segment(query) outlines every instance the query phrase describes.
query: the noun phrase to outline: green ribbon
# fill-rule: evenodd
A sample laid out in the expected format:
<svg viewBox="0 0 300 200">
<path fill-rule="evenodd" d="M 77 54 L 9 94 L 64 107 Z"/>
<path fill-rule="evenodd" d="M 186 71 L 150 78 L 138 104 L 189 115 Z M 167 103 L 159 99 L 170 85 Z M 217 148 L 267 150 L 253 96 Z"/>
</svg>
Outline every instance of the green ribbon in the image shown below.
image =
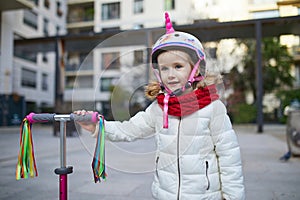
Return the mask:
<svg viewBox="0 0 300 200">
<path fill-rule="evenodd" d="M 34 153 L 33 140 L 32 138 L 31 125 L 27 118 L 24 118 L 21 125 L 20 132 L 20 146 L 17 165 L 16 170 L 16 180 L 23 178 L 33 177 L 38 176 L 35 160 Z"/>
<path fill-rule="evenodd" d="M 105 133 L 104 118 L 102 115 L 99 120 L 99 132 L 97 137 L 97 141 L 95 149 L 94 156 L 92 164 L 92 168 L 94 176 L 94 179 L 95 183 L 100 182 L 101 182 L 101 177 L 104 181 L 105 180 L 107 175 L 105 172 Z"/>
</svg>

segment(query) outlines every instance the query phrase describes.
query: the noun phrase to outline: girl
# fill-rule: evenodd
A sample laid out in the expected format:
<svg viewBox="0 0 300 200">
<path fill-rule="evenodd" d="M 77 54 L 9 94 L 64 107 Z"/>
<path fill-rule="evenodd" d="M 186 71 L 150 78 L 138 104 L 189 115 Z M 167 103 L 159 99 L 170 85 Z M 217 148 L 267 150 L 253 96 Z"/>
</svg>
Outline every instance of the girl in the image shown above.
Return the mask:
<svg viewBox="0 0 300 200">
<path fill-rule="evenodd" d="M 202 199 L 215 200 L 240 200 L 245 199 L 241 159 L 239 145 L 224 105 L 219 99 L 214 80 L 206 73 L 205 56 L 202 45 L 197 38 L 187 33 L 175 31 L 172 27 L 168 14 L 165 14 L 167 32 L 154 45 L 152 52 L 152 64 L 153 70 L 158 79 L 158 83 L 150 83 L 146 89 L 146 96 L 152 99 L 156 99 L 145 111 L 141 111 L 129 120 L 124 122 L 110 121 L 105 121 L 105 130 L 107 138 L 113 141 L 131 141 L 155 134 L 157 147 L 156 166 L 152 188 L 152 194 L 155 199 L 178 199 L 198 200 Z M 81 124 L 83 128 L 97 134 L 99 126 L 94 124 Z M 86 110 L 74 112 L 85 115 Z"/>
</svg>

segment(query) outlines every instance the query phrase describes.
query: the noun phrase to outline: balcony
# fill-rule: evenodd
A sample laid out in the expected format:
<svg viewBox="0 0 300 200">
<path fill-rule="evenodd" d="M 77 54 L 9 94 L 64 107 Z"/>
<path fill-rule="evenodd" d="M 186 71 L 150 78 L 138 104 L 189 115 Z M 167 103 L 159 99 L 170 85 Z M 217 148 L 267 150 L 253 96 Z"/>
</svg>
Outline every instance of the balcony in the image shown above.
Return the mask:
<svg viewBox="0 0 300 200">
<path fill-rule="evenodd" d="M 89 71 L 93 72 L 93 54 L 91 54 L 84 52 L 73 52 L 72 54 L 70 51 L 67 59 L 66 68 L 65 67 L 66 72 L 69 72 L 69 74 L 76 73 L 79 71 L 85 71 L 85 73 L 88 73 Z"/>
<path fill-rule="evenodd" d="M 94 7 L 92 6 L 87 7 L 71 6 L 73 7 L 69 7 L 69 10 L 67 18 L 67 21 L 70 25 L 70 23 L 85 22 L 94 21 Z"/>
</svg>

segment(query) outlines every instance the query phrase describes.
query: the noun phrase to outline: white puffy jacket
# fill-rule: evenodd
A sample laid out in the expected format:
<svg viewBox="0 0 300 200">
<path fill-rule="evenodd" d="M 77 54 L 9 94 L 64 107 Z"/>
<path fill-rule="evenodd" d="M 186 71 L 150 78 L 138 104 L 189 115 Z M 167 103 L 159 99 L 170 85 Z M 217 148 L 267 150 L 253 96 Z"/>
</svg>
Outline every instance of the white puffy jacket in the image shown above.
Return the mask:
<svg viewBox="0 0 300 200">
<path fill-rule="evenodd" d="M 169 129 L 163 129 L 162 110 L 155 101 L 144 111 L 138 113 L 128 121 L 123 122 L 111 121 L 106 121 L 106 134 L 108 138 L 113 141 L 131 141 L 149 136 L 155 134 L 157 148 L 156 167 L 156 172 L 154 175 L 154 181 L 152 185 L 152 192 L 155 199 L 166 200 L 199 200 L 203 199 L 212 200 L 241 200 L 245 199 L 245 194 L 243 181 L 242 166 L 238 141 L 229 119 L 226 113 L 226 109 L 224 105 L 220 100 L 216 100 L 207 106 L 190 115 L 182 117 L 169 116 Z"/>
</svg>

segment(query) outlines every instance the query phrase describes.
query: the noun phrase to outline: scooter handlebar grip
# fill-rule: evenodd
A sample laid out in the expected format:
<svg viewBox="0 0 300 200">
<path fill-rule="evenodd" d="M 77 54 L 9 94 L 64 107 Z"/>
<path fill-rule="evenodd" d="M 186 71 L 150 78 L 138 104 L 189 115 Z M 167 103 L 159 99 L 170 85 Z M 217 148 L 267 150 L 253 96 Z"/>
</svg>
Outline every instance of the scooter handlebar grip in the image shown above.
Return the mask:
<svg viewBox="0 0 300 200">
<path fill-rule="evenodd" d="M 87 113 L 84 115 L 78 115 L 73 113 L 70 115 L 70 119 L 75 121 L 82 122 L 88 122 L 97 123 L 99 119 L 98 118 L 99 115 L 98 112 L 94 112 L 92 113 Z"/>
<path fill-rule="evenodd" d="M 50 122 L 54 121 L 54 118 L 55 114 L 47 113 L 40 114 L 30 113 L 30 114 L 26 116 L 27 120 L 31 123 L 42 122 L 40 123 L 46 122 Z"/>
</svg>

